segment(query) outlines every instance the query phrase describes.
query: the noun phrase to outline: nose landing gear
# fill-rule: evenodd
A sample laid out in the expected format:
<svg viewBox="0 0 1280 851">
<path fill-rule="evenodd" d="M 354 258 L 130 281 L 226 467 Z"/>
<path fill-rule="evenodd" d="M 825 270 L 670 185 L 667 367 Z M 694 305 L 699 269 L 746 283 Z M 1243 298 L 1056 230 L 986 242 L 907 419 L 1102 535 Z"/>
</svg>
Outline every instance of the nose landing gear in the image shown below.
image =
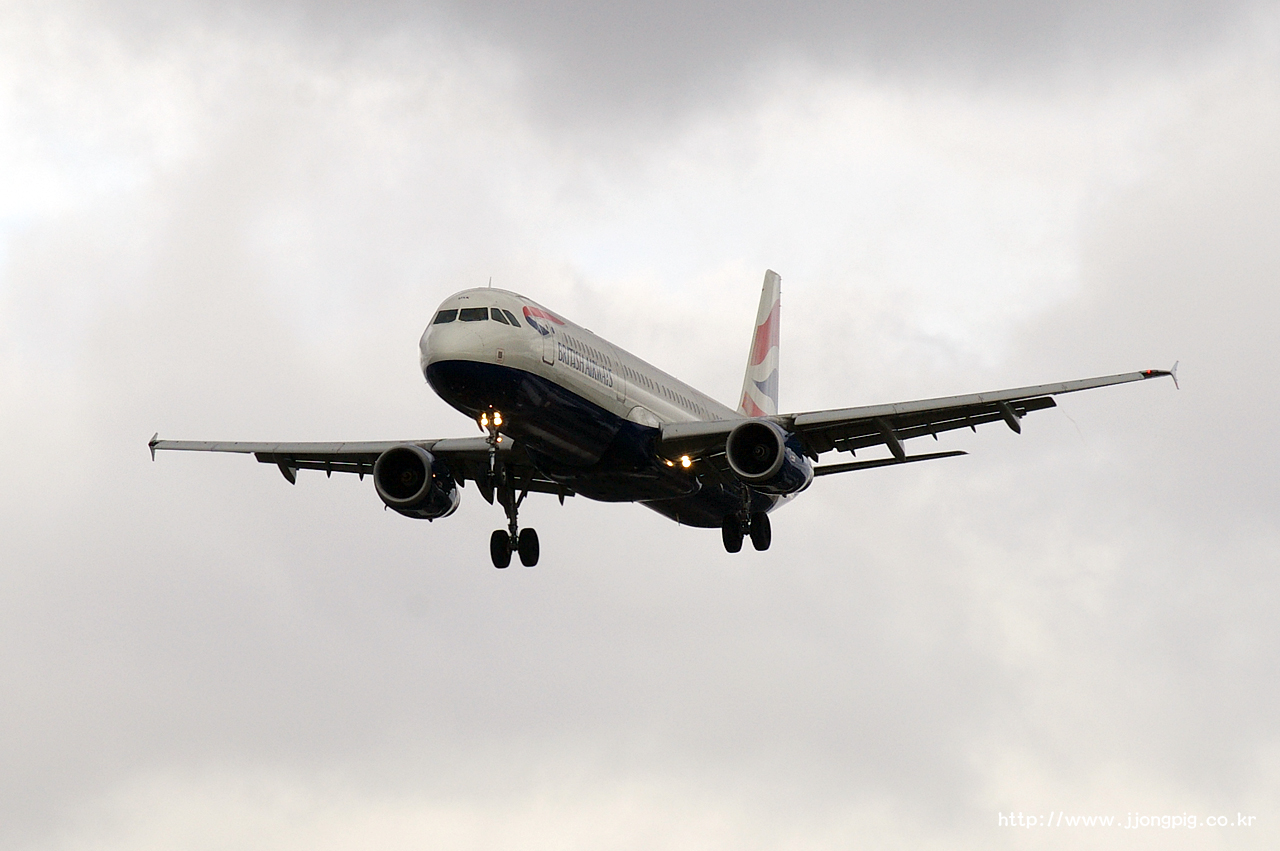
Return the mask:
<svg viewBox="0 0 1280 851">
<path fill-rule="evenodd" d="M 527 491 L 523 492 L 517 498 L 513 488 L 503 483 L 498 489 L 497 497 L 506 512 L 508 519 L 508 529 L 493 531 L 490 541 L 491 558 L 495 568 L 503 569 L 509 566 L 513 552 L 518 553 L 522 566 L 532 567 L 537 565 L 540 554 L 540 546 L 537 531 L 531 528 L 519 530 L 517 515 L 519 505 L 527 495 Z"/>
<path fill-rule="evenodd" d="M 491 417 L 487 411 L 479 416 L 479 426 L 488 432 L 489 458 L 489 478 L 496 483 L 496 497 L 505 510 L 509 528 L 496 530 L 491 534 L 490 543 L 491 560 L 495 568 L 504 569 L 509 566 L 513 552 L 518 553 L 522 566 L 533 567 L 539 562 L 540 548 L 537 532 L 531 528 L 520 530 L 518 524 L 518 508 L 528 493 L 527 489 L 517 496 L 514 488 L 508 480 L 502 464 L 497 461 L 497 447 L 502 439 L 498 431 L 503 423 L 502 413 L 493 410 Z"/>
</svg>

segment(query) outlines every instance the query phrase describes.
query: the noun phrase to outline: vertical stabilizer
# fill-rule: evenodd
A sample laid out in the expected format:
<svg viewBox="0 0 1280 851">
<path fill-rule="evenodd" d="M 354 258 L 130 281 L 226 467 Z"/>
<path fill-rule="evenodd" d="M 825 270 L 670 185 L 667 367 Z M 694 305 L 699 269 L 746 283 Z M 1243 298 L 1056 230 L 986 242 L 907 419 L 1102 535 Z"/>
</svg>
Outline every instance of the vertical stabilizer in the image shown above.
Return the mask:
<svg viewBox="0 0 1280 851">
<path fill-rule="evenodd" d="M 755 417 L 776 415 L 778 411 L 778 387 L 780 276 L 771 269 L 765 272 L 763 288 L 746 369 L 739 411 L 745 415 Z"/>
</svg>

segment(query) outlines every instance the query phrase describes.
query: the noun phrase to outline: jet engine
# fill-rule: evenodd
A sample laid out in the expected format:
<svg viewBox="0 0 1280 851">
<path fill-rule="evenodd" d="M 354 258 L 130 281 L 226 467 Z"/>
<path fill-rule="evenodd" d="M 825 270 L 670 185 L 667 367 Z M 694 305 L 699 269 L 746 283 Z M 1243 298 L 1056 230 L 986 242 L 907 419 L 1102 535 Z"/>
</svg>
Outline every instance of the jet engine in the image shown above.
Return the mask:
<svg viewBox="0 0 1280 851">
<path fill-rule="evenodd" d="M 373 476 L 376 491 L 387 506 L 405 516 L 431 520 L 448 516 L 454 512 L 460 503 L 460 494 L 446 464 L 421 447 L 413 444 L 403 444 L 386 450 L 376 459 Z"/>
<path fill-rule="evenodd" d="M 774 494 L 791 494 L 802 490 L 812 482 L 813 472 L 809 460 L 787 445 L 788 434 L 775 423 L 765 420 L 749 420 L 734 427 L 726 440 L 726 456 L 731 469 L 738 478 L 755 489 Z"/>
</svg>

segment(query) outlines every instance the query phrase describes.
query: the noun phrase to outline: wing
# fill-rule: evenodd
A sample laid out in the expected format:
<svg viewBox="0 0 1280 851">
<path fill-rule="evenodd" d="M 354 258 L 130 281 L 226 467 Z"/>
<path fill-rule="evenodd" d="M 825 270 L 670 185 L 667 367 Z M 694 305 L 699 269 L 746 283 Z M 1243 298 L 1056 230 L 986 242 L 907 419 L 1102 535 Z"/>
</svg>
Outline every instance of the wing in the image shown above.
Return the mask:
<svg viewBox="0 0 1280 851">
<path fill-rule="evenodd" d="M 297 471 L 302 469 L 323 471 L 328 475 L 334 472 L 356 473 L 361 477 L 373 473 L 377 458 L 388 449 L 405 444 L 417 445 L 446 461 L 454 478 L 460 485 L 468 479 L 476 482 L 486 499 L 492 503 L 492 486 L 489 463 L 489 445 L 485 437 L 392 441 L 267 443 L 160 440 L 156 435 L 148 444 L 154 458 L 156 451 L 199 451 L 253 454 L 259 462 L 276 465 L 291 484 L 295 482 Z M 509 481 L 517 491 L 543 492 L 569 497 L 573 492 L 540 475 L 520 446 L 505 436 L 498 445 L 495 459 L 502 462 Z"/>
<path fill-rule="evenodd" d="M 1021 418 L 1031 411 L 1054 407 L 1056 395 L 1165 376 L 1176 378 L 1175 370 L 1151 370 L 989 392 L 881 405 L 787 414 L 768 418 L 799 438 L 805 454 L 816 461 L 821 454 L 835 449 L 855 453 L 857 449 L 883 444 L 889 449 L 894 459 L 847 463 L 814 468 L 815 475 L 963 454 L 959 452 L 935 453 L 908 457 L 902 442 L 919 436 L 936 436 L 940 432 L 1002 421 L 1015 432 L 1021 432 Z M 727 435 L 741 420 L 669 424 L 663 427 L 660 447 L 665 457 L 690 456 L 710 456 L 723 453 Z"/>
</svg>

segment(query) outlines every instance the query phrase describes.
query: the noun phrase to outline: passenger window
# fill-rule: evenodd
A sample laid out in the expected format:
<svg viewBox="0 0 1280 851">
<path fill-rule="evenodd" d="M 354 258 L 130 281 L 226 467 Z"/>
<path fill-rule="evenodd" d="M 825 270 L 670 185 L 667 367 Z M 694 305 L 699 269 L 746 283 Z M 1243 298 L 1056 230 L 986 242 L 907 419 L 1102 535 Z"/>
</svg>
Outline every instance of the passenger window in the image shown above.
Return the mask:
<svg viewBox="0 0 1280 851">
<path fill-rule="evenodd" d="M 447 310 L 442 310 L 438 312 L 432 324 L 446 324 L 454 321 L 457 316 L 458 311 L 455 309 L 451 309 Z"/>
<path fill-rule="evenodd" d="M 464 322 L 483 321 L 488 320 L 488 308 L 482 307 L 478 308 L 464 308 L 459 311 L 459 320 Z"/>
<path fill-rule="evenodd" d="M 492 319 L 501 323 L 507 324 L 507 320 L 499 309 L 495 308 L 490 308 L 490 315 Z"/>
<path fill-rule="evenodd" d="M 521 327 L 521 324 L 516 317 L 510 311 L 504 310 L 502 311 L 509 321 L 511 325 L 517 327 Z"/>
</svg>

